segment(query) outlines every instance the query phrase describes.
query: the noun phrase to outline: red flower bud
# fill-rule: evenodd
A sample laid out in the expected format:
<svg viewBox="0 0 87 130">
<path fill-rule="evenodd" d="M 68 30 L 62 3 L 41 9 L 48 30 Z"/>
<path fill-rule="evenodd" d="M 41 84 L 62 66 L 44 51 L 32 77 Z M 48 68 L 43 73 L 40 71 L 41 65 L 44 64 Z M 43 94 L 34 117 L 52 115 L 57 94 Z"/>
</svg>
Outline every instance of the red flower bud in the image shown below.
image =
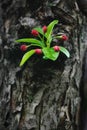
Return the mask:
<svg viewBox="0 0 87 130">
<path fill-rule="evenodd" d="M 44 33 L 48 32 L 47 31 L 47 26 L 43 26 L 43 28 L 42 28 Z"/>
<path fill-rule="evenodd" d="M 20 48 L 22 51 L 26 51 L 28 47 L 25 45 L 21 45 Z"/>
<path fill-rule="evenodd" d="M 60 47 L 59 46 L 55 46 L 53 47 L 55 51 L 60 51 Z"/>
<path fill-rule="evenodd" d="M 40 49 L 35 49 L 35 53 L 38 54 L 42 54 L 42 50 Z"/>
<path fill-rule="evenodd" d="M 32 35 L 37 36 L 39 35 L 37 34 L 39 34 L 37 30 L 32 30 L 31 33 Z"/>
<path fill-rule="evenodd" d="M 68 41 L 68 37 L 66 35 L 62 35 L 62 40 L 66 41 L 67 39 Z"/>
</svg>

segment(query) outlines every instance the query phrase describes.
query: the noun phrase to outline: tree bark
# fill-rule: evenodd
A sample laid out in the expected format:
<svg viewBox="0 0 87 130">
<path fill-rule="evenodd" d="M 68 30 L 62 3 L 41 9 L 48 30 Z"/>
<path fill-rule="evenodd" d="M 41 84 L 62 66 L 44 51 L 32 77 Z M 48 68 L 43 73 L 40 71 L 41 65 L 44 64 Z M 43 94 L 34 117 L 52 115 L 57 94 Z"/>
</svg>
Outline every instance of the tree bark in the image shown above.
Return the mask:
<svg viewBox="0 0 87 130">
<path fill-rule="evenodd" d="M 87 32 L 86 17 L 80 12 L 76 1 L 68 0 L 36 0 L 4 0 L 0 2 L 0 63 L 0 130 L 79 130 L 83 130 L 81 122 L 82 118 L 81 113 L 81 102 L 82 96 L 81 98 L 82 92 L 81 92 L 83 85 L 81 84 L 82 72 L 82 68 L 84 60 L 84 55 L 86 50 L 87 38 Z M 31 36 L 30 32 L 33 27 L 38 26 L 48 25 L 53 19 L 59 19 L 59 24 L 55 28 L 54 33 L 62 32 L 66 33 L 69 37 L 69 41 L 62 43 L 60 42 L 56 44 L 60 44 L 69 50 L 70 54 L 70 58 L 68 59 L 63 55 L 61 54 L 57 61 L 53 62 L 49 61 L 45 61 L 39 56 L 35 56 L 30 59 L 24 66 L 20 68 L 19 64 L 23 54 L 20 50 L 20 44 L 15 43 L 15 40 L 20 38 L 29 37 Z"/>
</svg>

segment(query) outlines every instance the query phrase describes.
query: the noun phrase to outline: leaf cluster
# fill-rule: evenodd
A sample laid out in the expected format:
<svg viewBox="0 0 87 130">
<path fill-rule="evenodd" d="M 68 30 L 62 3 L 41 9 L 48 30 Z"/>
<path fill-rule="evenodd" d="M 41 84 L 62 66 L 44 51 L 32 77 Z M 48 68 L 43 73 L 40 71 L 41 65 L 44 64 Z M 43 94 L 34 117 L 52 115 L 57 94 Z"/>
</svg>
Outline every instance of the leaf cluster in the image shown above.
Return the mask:
<svg viewBox="0 0 87 130">
<path fill-rule="evenodd" d="M 27 45 L 28 49 L 30 46 L 33 46 L 34 49 L 32 49 L 26 52 L 23 57 L 20 63 L 20 66 L 24 65 L 24 64 L 31 56 L 35 54 L 36 51 L 35 50 L 36 47 L 40 48 L 42 52 L 43 56 L 43 59 L 47 60 L 48 59 L 53 60 L 51 61 L 55 61 L 58 57 L 60 53 L 61 52 L 65 54 L 69 59 L 70 55 L 67 49 L 61 46 L 59 46 L 60 50 L 61 51 L 55 51 L 53 47 L 52 48 L 51 44 L 53 40 L 53 39 L 57 38 L 59 39 L 63 38 L 59 35 L 55 36 L 52 35 L 53 30 L 55 25 L 58 24 L 58 20 L 55 20 L 51 22 L 47 27 L 47 31 L 44 33 L 43 29 L 41 27 L 37 27 L 32 30 L 35 30 L 39 33 L 37 37 L 35 38 L 24 38 L 16 40 L 16 42 L 29 44 Z"/>
</svg>

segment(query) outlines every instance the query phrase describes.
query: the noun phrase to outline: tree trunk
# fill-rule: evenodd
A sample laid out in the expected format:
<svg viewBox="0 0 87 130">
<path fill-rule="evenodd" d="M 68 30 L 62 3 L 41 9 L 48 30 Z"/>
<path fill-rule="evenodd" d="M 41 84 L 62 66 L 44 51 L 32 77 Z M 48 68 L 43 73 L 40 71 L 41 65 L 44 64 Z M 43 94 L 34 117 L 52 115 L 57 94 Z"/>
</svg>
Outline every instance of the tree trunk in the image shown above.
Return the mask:
<svg viewBox="0 0 87 130">
<path fill-rule="evenodd" d="M 29 0 L 4 0 L 0 2 L 0 63 L 0 130 L 78 130 L 83 129 L 82 123 L 82 117 L 84 118 L 81 113 L 81 103 L 83 87 L 83 84 L 81 84 L 82 71 L 82 67 L 84 60 L 84 54 L 86 50 L 87 35 L 86 18 L 81 12 L 79 14 L 79 9 L 77 3 L 73 0 Z M 38 56 L 32 57 L 24 66 L 20 68 L 19 64 L 23 54 L 20 50 L 20 44 L 15 43 L 15 40 L 19 38 L 30 37 L 30 33 L 32 28 L 38 26 L 48 25 L 53 19 L 59 19 L 59 24 L 55 28 L 55 33 L 60 32 L 64 32 L 69 36 L 69 40 L 62 43 L 58 43 L 60 44 L 69 50 L 70 54 L 70 58 L 67 59 L 64 55 L 60 54 L 60 56 L 56 62 L 42 60 L 42 57 Z"/>
</svg>

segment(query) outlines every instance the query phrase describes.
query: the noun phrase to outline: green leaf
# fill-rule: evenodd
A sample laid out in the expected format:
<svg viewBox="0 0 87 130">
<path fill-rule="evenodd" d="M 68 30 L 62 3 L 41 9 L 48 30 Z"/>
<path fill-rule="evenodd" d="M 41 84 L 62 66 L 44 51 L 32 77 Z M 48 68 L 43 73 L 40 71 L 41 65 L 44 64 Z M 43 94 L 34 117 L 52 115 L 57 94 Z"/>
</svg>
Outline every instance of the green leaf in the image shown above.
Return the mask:
<svg viewBox="0 0 87 130">
<path fill-rule="evenodd" d="M 21 66 L 32 56 L 35 52 L 35 50 L 31 50 L 26 53 L 24 55 L 20 63 L 20 67 Z"/>
<path fill-rule="evenodd" d="M 52 32 L 54 27 L 58 22 L 58 20 L 55 20 L 51 22 L 47 27 L 47 31 L 45 35 L 47 39 L 47 44 L 49 47 L 52 40 Z"/>
<path fill-rule="evenodd" d="M 40 41 L 36 39 L 32 38 L 22 38 L 24 39 L 19 39 L 15 41 L 17 42 L 21 42 L 30 43 L 31 45 L 34 44 L 37 46 L 42 47 L 44 47 L 44 44 Z"/>
<path fill-rule="evenodd" d="M 69 59 L 70 55 L 70 54 L 68 50 L 63 47 L 60 46 L 60 51 L 65 54 Z"/>
<path fill-rule="evenodd" d="M 46 47 L 42 49 L 44 55 L 43 58 L 45 59 L 49 59 L 54 61 L 58 58 L 59 54 L 59 52 L 55 52 L 53 48 L 48 48 Z"/>
</svg>

